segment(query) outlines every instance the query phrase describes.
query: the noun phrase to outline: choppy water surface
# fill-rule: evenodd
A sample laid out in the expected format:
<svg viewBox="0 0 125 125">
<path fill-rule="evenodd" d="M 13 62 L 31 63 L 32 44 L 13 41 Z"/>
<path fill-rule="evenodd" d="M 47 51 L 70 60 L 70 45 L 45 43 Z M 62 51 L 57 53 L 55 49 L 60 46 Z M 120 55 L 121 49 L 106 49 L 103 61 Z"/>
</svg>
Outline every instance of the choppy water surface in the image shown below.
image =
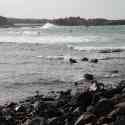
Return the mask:
<svg viewBox="0 0 125 125">
<path fill-rule="evenodd" d="M 109 26 L 87 27 L 82 26 L 72 27 L 61 27 L 50 24 L 45 24 L 44 26 L 38 27 L 31 27 L 0 29 L 0 101 L 4 102 L 8 100 L 22 98 L 33 94 L 37 89 L 44 93 L 50 90 L 64 89 L 73 86 L 72 82 L 76 81 L 82 77 L 84 73 L 93 73 L 100 80 L 108 84 L 113 84 L 125 77 L 124 70 L 125 66 L 124 61 L 125 55 L 124 57 L 125 52 L 111 53 L 103 54 L 98 52 L 99 50 L 112 49 L 120 48 L 124 50 L 125 46 L 125 26 Z M 81 62 L 82 57 L 95 58 L 100 59 L 98 64 L 93 64 L 89 62 Z M 68 64 L 68 59 L 71 57 L 77 59 L 78 63 L 73 65 Z M 119 74 L 111 74 L 110 71 L 113 70 L 119 70 Z"/>
</svg>

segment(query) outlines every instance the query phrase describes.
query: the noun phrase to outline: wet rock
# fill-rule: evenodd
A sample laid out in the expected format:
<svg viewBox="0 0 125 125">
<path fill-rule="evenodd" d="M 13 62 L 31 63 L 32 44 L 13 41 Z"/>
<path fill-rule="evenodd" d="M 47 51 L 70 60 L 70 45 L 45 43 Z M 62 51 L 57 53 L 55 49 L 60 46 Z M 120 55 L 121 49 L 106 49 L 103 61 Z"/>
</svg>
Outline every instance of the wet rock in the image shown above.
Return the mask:
<svg viewBox="0 0 125 125">
<path fill-rule="evenodd" d="M 125 115 L 120 115 L 122 116 L 117 116 L 116 120 L 115 120 L 113 125 L 125 125 Z"/>
<path fill-rule="evenodd" d="M 118 104 L 119 103 L 125 102 L 125 93 L 120 93 L 122 94 L 117 94 L 112 97 L 111 99 L 114 105 Z"/>
<path fill-rule="evenodd" d="M 40 116 L 49 118 L 53 117 L 60 116 L 63 114 L 62 110 L 61 110 L 51 103 L 47 102 L 44 102 L 40 103 L 38 110 L 36 113 L 36 114 Z"/>
<path fill-rule="evenodd" d="M 87 125 L 94 125 L 91 123 L 86 123 L 88 124 L 84 124 Z"/>
<path fill-rule="evenodd" d="M 85 57 L 80 60 L 82 61 L 86 61 L 90 60 L 86 57 Z"/>
<path fill-rule="evenodd" d="M 89 123 L 95 123 L 96 121 L 96 116 L 94 114 L 86 112 L 87 113 L 85 113 L 79 117 L 77 121 L 76 121 L 74 125 L 83 125 Z"/>
<path fill-rule="evenodd" d="M 107 50 L 109 49 L 105 50 L 101 50 L 98 52 L 103 53 L 111 53 L 111 50 Z"/>
<path fill-rule="evenodd" d="M 111 117 L 107 117 L 101 116 L 97 121 L 97 125 L 98 125 L 106 124 L 107 122 L 107 124 L 112 122 L 112 118 Z"/>
<path fill-rule="evenodd" d="M 112 118 L 113 121 L 115 121 L 117 116 L 119 115 L 120 109 L 118 108 L 116 109 L 115 109 L 108 114 L 108 117 Z"/>
<path fill-rule="evenodd" d="M 48 125 L 65 125 L 65 120 L 62 118 L 56 117 L 52 117 L 54 118 L 48 119 L 48 123 L 47 121 Z"/>
<path fill-rule="evenodd" d="M 89 112 L 93 113 L 94 111 L 94 107 L 95 106 L 91 105 L 87 107 L 86 110 L 88 112 Z"/>
<path fill-rule="evenodd" d="M 113 88 L 106 90 L 102 93 L 102 96 L 106 98 L 112 98 L 114 95 L 119 94 L 121 93 L 122 89 L 122 87 L 116 87 L 118 88 Z"/>
<path fill-rule="evenodd" d="M 122 91 L 122 93 L 125 93 L 125 88 L 123 88 Z"/>
<path fill-rule="evenodd" d="M 18 112 L 26 112 L 26 109 L 24 105 L 20 105 L 18 106 L 14 109 Z"/>
<path fill-rule="evenodd" d="M 113 49 L 112 52 L 122 52 L 124 50 L 120 49 Z"/>
<path fill-rule="evenodd" d="M 56 122 L 57 118 L 55 117 L 48 119 L 47 124 L 50 125 L 56 125 Z"/>
<path fill-rule="evenodd" d="M 17 104 L 17 103 L 12 102 L 8 105 L 7 106 L 6 108 L 8 108 L 12 110 L 14 110 L 16 108 Z"/>
<path fill-rule="evenodd" d="M 91 59 L 90 62 L 93 63 L 98 63 L 98 59 Z"/>
<path fill-rule="evenodd" d="M 94 112 L 95 114 L 100 116 L 101 115 L 107 114 L 108 113 L 113 109 L 113 105 L 111 101 L 109 99 L 103 98 L 101 99 L 100 99 L 94 107 Z"/>
<path fill-rule="evenodd" d="M 120 94 L 118 94 L 114 95 L 111 99 L 111 100 L 114 105 L 118 103 L 120 103 L 118 102 L 122 99 Z"/>
<path fill-rule="evenodd" d="M 80 111 L 86 111 L 86 108 L 91 104 L 92 98 L 93 97 L 91 92 L 87 91 L 85 92 L 80 94 L 77 99 L 77 103 L 76 104 L 80 107 Z"/>
<path fill-rule="evenodd" d="M 121 80 L 118 85 L 117 88 L 125 88 L 125 80 Z"/>
<path fill-rule="evenodd" d="M 115 74 L 120 72 L 117 70 L 112 70 L 111 73 L 115 73 Z"/>
<path fill-rule="evenodd" d="M 30 124 L 28 125 L 45 125 L 45 119 L 42 117 L 36 117 L 32 119 Z"/>
<path fill-rule="evenodd" d="M 69 60 L 70 64 L 78 63 L 77 62 L 75 59 L 71 58 Z"/>
<path fill-rule="evenodd" d="M 93 80 L 94 78 L 95 77 L 91 74 L 85 74 L 84 77 L 86 80 Z"/>
<path fill-rule="evenodd" d="M 106 50 L 101 50 L 98 52 L 103 53 L 109 53 L 118 52 L 122 52 L 124 50 L 120 49 L 108 49 Z"/>
<path fill-rule="evenodd" d="M 80 108 L 78 106 L 73 112 L 73 114 L 78 115 L 80 115 Z"/>
<path fill-rule="evenodd" d="M 120 102 L 122 103 L 119 103 L 114 106 L 115 108 L 119 108 L 121 113 L 122 111 L 124 114 L 125 110 L 125 102 Z"/>
<path fill-rule="evenodd" d="M 22 125 L 31 125 L 31 121 L 33 121 L 31 119 L 27 119 Z"/>
</svg>

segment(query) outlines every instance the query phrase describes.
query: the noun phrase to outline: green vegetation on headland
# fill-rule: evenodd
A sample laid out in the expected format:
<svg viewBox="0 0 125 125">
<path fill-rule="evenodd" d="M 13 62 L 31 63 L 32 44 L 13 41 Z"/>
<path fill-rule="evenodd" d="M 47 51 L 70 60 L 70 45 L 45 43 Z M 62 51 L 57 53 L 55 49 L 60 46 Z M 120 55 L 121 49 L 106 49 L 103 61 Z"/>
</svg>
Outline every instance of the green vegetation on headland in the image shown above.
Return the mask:
<svg viewBox="0 0 125 125">
<path fill-rule="evenodd" d="M 0 27 L 4 27 L 17 26 L 32 25 L 41 25 L 47 23 L 52 23 L 56 25 L 67 26 L 78 26 L 82 25 L 87 26 L 94 26 L 109 25 L 125 25 L 125 21 L 124 19 L 120 20 L 112 20 L 101 18 L 95 18 L 87 19 L 79 17 L 69 17 L 65 18 L 51 19 L 28 19 L 12 18 L 8 18 L 0 16 Z"/>
</svg>

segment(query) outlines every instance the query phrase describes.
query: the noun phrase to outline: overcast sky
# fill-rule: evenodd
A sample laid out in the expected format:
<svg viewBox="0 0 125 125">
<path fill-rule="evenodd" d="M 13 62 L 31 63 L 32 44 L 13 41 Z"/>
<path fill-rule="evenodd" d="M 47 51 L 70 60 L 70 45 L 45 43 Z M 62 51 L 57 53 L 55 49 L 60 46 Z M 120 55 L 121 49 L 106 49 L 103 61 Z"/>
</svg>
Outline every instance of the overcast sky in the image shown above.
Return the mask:
<svg viewBox="0 0 125 125">
<path fill-rule="evenodd" d="M 119 19 L 124 18 L 125 20 L 125 0 L 0 0 L 0 15 L 10 17 L 32 18 L 54 18 L 70 16 L 79 16 L 87 18 L 100 17 L 110 18 Z"/>
</svg>

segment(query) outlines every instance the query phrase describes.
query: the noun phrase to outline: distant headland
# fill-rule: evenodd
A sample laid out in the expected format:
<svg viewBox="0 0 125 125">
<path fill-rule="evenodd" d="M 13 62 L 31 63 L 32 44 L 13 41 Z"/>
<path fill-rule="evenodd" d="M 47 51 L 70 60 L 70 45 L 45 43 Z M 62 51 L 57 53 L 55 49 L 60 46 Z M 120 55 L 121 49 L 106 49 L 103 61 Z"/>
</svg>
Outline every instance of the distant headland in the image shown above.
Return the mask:
<svg viewBox="0 0 125 125">
<path fill-rule="evenodd" d="M 96 26 L 111 25 L 125 25 L 125 19 L 117 20 L 111 20 L 103 18 L 93 18 L 87 19 L 79 17 L 69 17 L 65 18 L 51 19 L 29 19 L 13 18 L 8 18 L 0 16 L 0 27 L 6 27 L 19 26 L 30 25 L 28 26 L 35 25 L 33 26 L 41 25 L 47 23 L 51 23 L 56 25 L 65 26 L 81 26 L 79 25 L 88 26 Z"/>
</svg>

